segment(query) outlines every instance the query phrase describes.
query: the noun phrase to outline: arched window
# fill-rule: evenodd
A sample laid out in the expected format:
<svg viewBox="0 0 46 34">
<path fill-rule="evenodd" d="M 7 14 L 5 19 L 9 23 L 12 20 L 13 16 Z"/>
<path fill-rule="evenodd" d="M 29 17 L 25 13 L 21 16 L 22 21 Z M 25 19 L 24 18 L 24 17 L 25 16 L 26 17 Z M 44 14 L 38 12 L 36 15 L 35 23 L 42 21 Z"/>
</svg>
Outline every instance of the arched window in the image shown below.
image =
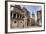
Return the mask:
<svg viewBox="0 0 46 34">
<path fill-rule="evenodd" d="M 16 15 L 15 13 L 13 18 L 17 17 L 16 16 Z"/>
</svg>

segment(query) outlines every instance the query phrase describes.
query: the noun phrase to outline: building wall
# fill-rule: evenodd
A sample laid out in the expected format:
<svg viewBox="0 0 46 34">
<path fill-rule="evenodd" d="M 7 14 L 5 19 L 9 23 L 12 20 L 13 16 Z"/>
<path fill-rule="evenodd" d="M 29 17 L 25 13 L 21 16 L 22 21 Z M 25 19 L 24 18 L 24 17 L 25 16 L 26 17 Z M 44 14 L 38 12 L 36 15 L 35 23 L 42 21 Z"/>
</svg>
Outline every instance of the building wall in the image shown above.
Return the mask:
<svg viewBox="0 0 46 34">
<path fill-rule="evenodd" d="M 11 20 L 11 28 L 23 28 L 23 24 L 24 26 L 23 20 L 20 20 L 15 19 Z"/>
<path fill-rule="evenodd" d="M 13 13 L 15 13 L 13 14 L 14 15 L 14 14 L 18 14 L 15 17 L 13 17 L 13 19 L 11 19 L 11 28 L 27 28 L 28 26 L 31 26 L 31 19 L 28 17 L 27 10 L 24 10 L 24 9 L 19 9 L 14 7 Z M 28 21 L 29 18 L 29 21 Z M 20 17 L 20 16 L 22 16 Z M 22 18 L 22 17 L 24 17 Z M 19 15 L 19 16 L 18 16 Z M 19 18 L 18 18 L 19 17 Z M 16 22 L 16 23 L 15 23 Z M 28 25 L 27 25 L 28 24 Z"/>
<path fill-rule="evenodd" d="M 23 28 L 24 26 L 24 21 L 23 20 L 19 20 L 18 27 L 19 28 Z"/>
<path fill-rule="evenodd" d="M 40 10 L 38 11 L 37 12 L 37 25 L 42 26 L 42 11 Z"/>
<path fill-rule="evenodd" d="M 15 19 L 12 19 L 11 22 L 11 28 L 17 28 L 18 27 L 18 23 L 19 21 Z M 16 21 L 16 22 L 15 23 L 15 21 Z"/>
</svg>

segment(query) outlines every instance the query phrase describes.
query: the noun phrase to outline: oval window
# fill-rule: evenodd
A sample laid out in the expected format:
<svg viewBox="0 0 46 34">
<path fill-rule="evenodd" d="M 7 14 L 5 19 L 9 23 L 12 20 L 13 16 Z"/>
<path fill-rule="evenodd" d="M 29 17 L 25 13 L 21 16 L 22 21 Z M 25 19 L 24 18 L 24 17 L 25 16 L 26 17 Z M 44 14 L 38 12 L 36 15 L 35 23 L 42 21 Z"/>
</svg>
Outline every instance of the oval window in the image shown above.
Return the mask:
<svg viewBox="0 0 46 34">
<path fill-rule="evenodd" d="M 13 22 L 16 23 L 16 21 Z"/>
</svg>

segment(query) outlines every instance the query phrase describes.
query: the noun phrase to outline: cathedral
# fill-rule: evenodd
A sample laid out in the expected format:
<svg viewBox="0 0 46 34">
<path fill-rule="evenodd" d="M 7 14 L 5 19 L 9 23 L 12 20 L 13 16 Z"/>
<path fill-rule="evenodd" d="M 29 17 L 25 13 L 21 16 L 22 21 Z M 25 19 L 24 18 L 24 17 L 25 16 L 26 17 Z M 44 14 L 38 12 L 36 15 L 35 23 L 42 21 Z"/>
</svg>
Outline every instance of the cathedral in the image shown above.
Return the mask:
<svg viewBox="0 0 46 34">
<path fill-rule="evenodd" d="M 31 19 L 29 15 L 29 11 L 24 7 L 22 9 L 20 5 L 14 5 L 16 6 L 11 5 L 12 8 L 13 6 L 13 11 L 12 9 L 10 15 L 11 25 L 10 23 L 12 29 L 13 28 L 24 28 L 31 27 Z"/>
</svg>

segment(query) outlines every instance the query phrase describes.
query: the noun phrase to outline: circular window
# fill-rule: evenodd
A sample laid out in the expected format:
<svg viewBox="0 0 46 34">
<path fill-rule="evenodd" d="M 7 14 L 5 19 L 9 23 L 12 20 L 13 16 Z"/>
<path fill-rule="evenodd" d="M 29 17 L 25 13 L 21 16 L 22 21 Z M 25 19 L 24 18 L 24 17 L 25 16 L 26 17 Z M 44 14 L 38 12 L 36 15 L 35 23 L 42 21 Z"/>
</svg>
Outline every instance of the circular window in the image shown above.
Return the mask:
<svg viewBox="0 0 46 34">
<path fill-rule="evenodd" d="M 16 21 L 13 22 L 16 23 Z"/>
<path fill-rule="evenodd" d="M 22 23 L 22 22 L 21 21 L 21 23 Z"/>
</svg>

